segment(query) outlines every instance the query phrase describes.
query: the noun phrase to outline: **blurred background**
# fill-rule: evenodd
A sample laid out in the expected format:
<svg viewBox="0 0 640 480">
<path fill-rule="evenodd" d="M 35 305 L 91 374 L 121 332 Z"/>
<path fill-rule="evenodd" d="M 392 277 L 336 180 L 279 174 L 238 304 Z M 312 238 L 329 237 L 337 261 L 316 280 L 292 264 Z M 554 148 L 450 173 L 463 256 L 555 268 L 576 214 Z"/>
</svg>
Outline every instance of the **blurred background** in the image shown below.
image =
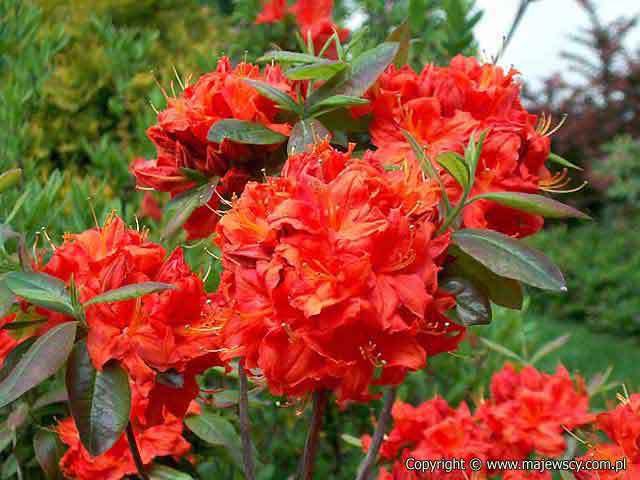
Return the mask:
<svg viewBox="0 0 640 480">
<path fill-rule="evenodd" d="M 572 173 L 572 184 L 588 181 L 587 187 L 562 199 L 591 213 L 594 222 L 550 224 L 532 242 L 554 259 L 566 275 L 570 291 L 563 296 L 531 291 L 525 312 L 499 310 L 491 326 L 472 327 L 461 351 L 433 359 L 425 371 L 413 374 L 402 388 L 400 397 L 416 403 L 439 393 L 453 402 L 478 399 L 487 389 L 490 376 L 506 362 L 531 363 L 548 372 L 561 362 L 571 371 L 603 383 L 603 390 L 624 383 L 629 391 L 640 390 L 640 84 L 640 28 L 637 24 L 640 7 L 632 0 L 384 0 L 336 0 L 335 21 L 356 33 L 365 27 L 370 45 L 383 40 L 394 26 L 409 18 L 412 35 L 411 62 L 416 69 L 430 62 L 443 65 L 458 53 L 477 56 L 522 71 L 526 104 L 533 111 L 568 119 L 553 137 L 553 151 L 583 168 Z M 219 55 L 228 54 L 234 61 L 251 60 L 274 45 L 295 49 L 295 41 L 287 24 L 253 25 L 262 0 L 0 0 L 0 172 L 18 166 L 25 172 L 19 186 L 0 194 L 0 273 L 14 268 L 18 246 L 11 232 L 24 232 L 29 248 L 44 227 L 54 243 L 61 243 L 64 232 L 79 231 L 94 226 L 92 208 L 101 219 L 114 208 L 133 225 L 139 216 L 155 236 L 159 225 L 140 210 L 141 195 L 127 169 L 133 157 L 155 155 L 144 131 L 155 122 L 154 108 L 164 108 L 163 88 L 170 92 L 177 73 L 196 77 L 213 68 Z M 258 448 L 262 460 L 261 479 L 282 479 L 278 472 L 293 471 L 304 442 L 305 404 L 272 406 L 276 400 L 264 394 L 256 397 L 252 412 Z M 349 407 L 346 412 L 330 409 L 318 476 L 348 479 L 362 453 L 347 440 L 370 430 L 376 404 Z M 225 451 L 191 438 L 198 465 L 182 467 L 203 478 L 242 478 Z M 210 372 L 203 381 L 212 388 L 227 385 L 218 372 Z M 196 248 L 189 251 L 193 265 L 201 268 L 204 253 Z M 217 401 L 221 407 L 234 405 L 233 391 Z M 593 400 L 599 406 L 615 396 L 610 392 Z M 1 467 L 1 478 L 11 478 L 15 471 Z M 155 197 L 163 205 L 167 198 Z"/>
</svg>

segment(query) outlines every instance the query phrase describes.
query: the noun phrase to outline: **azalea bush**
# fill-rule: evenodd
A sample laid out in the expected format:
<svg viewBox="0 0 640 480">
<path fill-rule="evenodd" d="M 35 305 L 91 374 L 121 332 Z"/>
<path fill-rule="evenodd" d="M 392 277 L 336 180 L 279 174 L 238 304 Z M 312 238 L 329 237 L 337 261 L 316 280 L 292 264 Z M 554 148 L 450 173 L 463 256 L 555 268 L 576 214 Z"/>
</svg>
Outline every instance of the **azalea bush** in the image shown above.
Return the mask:
<svg viewBox="0 0 640 480">
<path fill-rule="evenodd" d="M 526 302 L 525 286 L 563 294 L 568 288 L 561 272 L 545 254 L 521 240 L 540 232 L 546 219 L 589 219 L 586 214 L 550 196 L 570 191 L 569 162 L 551 152 L 552 118 L 529 113 L 521 104 L 518 72 L 457 54 L 445 67 L 430 63 L 413 69 L 410 21 L 399 24 L 377 46 L 366 34 L 352 35 L 332 18 L 332 2 L 276 1 L 265 2 L 255 22 L 296 28 L 300 50 L 267 50 L 253 62 L 221 56 L 213 70 L 195 79 L 177 74 L 173 88 L 163 90 L 166 102 L 146 131 L 155 154 L 135 157 L 127 167 L 137 190 L 145 192 L 139 210 L 151 226 L 126 221 L 102 201 L 86 209 L 95 226 L 68 233 L 57 243 L 45 229 L 34 233 L 10 226 L 30 194 L 19 196 L 2 230 L 0 407 L 9 412 L 2 448 L 14 447 L 2 469 L 19 477 L 94 479 L 282 478 L 290 474 L 306 480 L 317 474 L 348 478 L 416 478 L 393 462 L 412 451 L 425 457 L 526 458 L 534 454 L 558 457 L 568 451 L 563 433 L 594 424 L 588 398 L 606 388 L 606 374 L 588 386 L 560 367 L 555 375 L 509 366 L 493 379 L 491 399 L 480 399 L 473 415 L 465 403 L 454 410 L 438 397 L 415 409 L 395 400 L 408 375 L 421 371 L 440 354 L 455 354 L 468 331 L 491 322 L 496 305 L 517 312 Z M 637 468 L 637 398 L 626 396 L 622 406 L 596 422 L 612 443 L 594 446 L 586 455 L 625 458 Z M 342 442 L 365 447 L 357 466 L 331 473 L 316 467 L 318 452 L 328 438 L 338 458 Z M 274 433 L 265 432 L 256 418 L 269 418 L 274 429 L 294 435 L 303 423 L 306 437 L 283 464 L 266 454 Z M 369 410 L 382 400 L 372 436 L 357 440 L 373 423 L 348 420 L 350 408 Z M 284 405 L 311 409 L 308 421 L 283 427 L 277 410 Z M 14 167 L 0 175 L 2 195 L 14 195 L 24 170 Z M 534 354 L 530 363 L 562 345 L 557 341 Z M 522 359 L 508 349 L 485 339 L 491 349 Z M 340 423 L 360 430 L 345 437 L 337 433 Z M 515 478 L 519 472 L 491 471 L 485 475 Z M 631 419 L 631 429 L 620 433 L 620 418 Z M 429 440 L 435 427 L 440 444 Z M 157 199 L 169 197 L 163 211 Z M 52 208 L 42 194 L 42 209 Z M 473 48 L 466 38 L 459 48 Z"/>
</svg>

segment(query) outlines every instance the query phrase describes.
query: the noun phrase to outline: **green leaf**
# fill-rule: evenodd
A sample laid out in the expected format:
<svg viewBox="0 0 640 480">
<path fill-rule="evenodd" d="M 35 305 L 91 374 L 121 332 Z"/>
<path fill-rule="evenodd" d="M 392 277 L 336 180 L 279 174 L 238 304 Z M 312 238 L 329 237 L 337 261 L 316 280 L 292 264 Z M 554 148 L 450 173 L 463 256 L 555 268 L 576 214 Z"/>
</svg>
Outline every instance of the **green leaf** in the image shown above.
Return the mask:
<svg viewBox="0 0 640 480">
<path fill-rule="evenodd" d="M 256 61 L 259 63 L 266 63 L 274 61 L 281 64 L 288 63 L 314 63 L 322 60 L 323 58 L 312 55 L 303 53 L 278 50 L 274 50 L 267 52 Z"/>
<path fill-rule="evenodd" d="M 480 199 L 489 200 L 519 210 L 549 218 L 570 218 L 591 219 L 588 215 L 572 207 L 542 195 L 517 192 L 490 192 L 475 196 L 469 200 L 468 204 Z"/>
<path fill-rule="evenodd" d="M 175 211 L 175 215 L 169 220 L 163 231 L 162 238 L 167 239 L 173 237 L 179 229 L 187 220 L 192 213 L 198 208 L 206 204 L 210 200 L 213 195 L 219 179 L 215 178 L 212 182 L 206 184 L 189 190 L 182 193 L 173 198 L 165 207 L 165 211 Z"/>
<path fill-rule="evenodd" d="M 470 178 L 470 174 L 469 169 L 462 156 L 454 152 L 446 152 L 438 156 L 436 160 L 458 183 L 461 186 L 465 189 L 469 188 Z"/>
<path fill-rule="evenodd" d="M 341 437 L 342 440 L 349 445 L 353 446 L 360 449 L 362 448 L 362 444 L 361 439 L 352 435 L 348 434 L 342 434 Z"/>
<path fill-rule="evenodd" d="M 65 380 L 68 394 L 70 410 L 79 432 L 80 439 L 83 445 L 92 456 L 100 455 L 109 449 L 120 437 L 128 424 L 131 404 L 131 396 L 128 376 L 122 367 L 115 362 L 107 363 L 100 372 L 94 367 L 87 349 L 86 340 L 81 340 L 75 346 L 69 358 Z"/>
<path fill-rule="evenodd" d="M 332 60 L 322 60 L 315 63 L 294 67 L 285 71 L 285 75 L 292 80 L 327 80 L 346 68 L 347 64 L 343 62 Z"/>
<path fill-rule="evenodd" d="M 179 389 L 183 388 L 184 384 L 184 376 L 179 372 L 173 369 L 170 369 L 164 372 L 159 372 L 156 377 L 156 382 L 169 387 Z"/>
<path fill-rule="evenodd" d="M 13 168 L 15 169 L 10 169 L 0 174 L 0 193 L 18 184 L 21 178 L 22 174 L 22 169 L 18 168 Z"/>
<path fill-rule="evenodd" d="M 199 171 L 191 168 L 181 167 L 180 170 L 186 177 L 193 181 L 198 185 L 203 185 L 209 182 L 210 178 L 204 175 Z"/>
<path fill-rule="evenodd" d="M 22 321 L 15 321 L 4 325 L 0 330 L 9 330 L 7 331 L 25 329 L 43 324 L 47 322 L 47 319 L 38 319 L 40 320 Z"/>
<path fill-rule="evenodd" d="M 226 419 L 212 412 L 210 409 L 204 408 L 201 415 L 186 416 L 185 423 L 192 432 L 201 439 L 211 445 L 223 447 L 230 455 L 233 461 L 241 468 L 243 468 L 241 448 L 241 440 L 233 425 Z"/>
<path fill-rule="evenodd" d="M 483 337 L 479 337 L 479 340 L 487 347 L 496 352 L 522 363 L 527 363 L 519 355 L 503 346 L 499 344 L 489 340 Z"/>
<path fill-rule="evenodd" d="M 323 126 L 321 122 L 315 119 L 309 119 L 305 120 L 301 120 L 293 126 L 287 147 L 287 151 L 288 155 L 292 155 L 310 150 L 312 146 L 330 136 L 330 132 Z"/>
<path fill-rule="evenodd" d="M 141 282 L 143 283 L 132 284 L 108 291 L 94 297 L 84 303 L 84 307 L 91 305 L 101 303 L 111 303 L 142 297 L 150 294 L 177 288 L 174 285 L 160 282 Z"/>
<path fill-rule="evenodd" d="M 293 112 L 297 112 L 300 110 L 300 106 L 286 93 L 279 89 L 265 82 L 249 79 L 243 79 L 244 82 L 254 88 L 260 93 L 274 102 L 282 108 L 282 109 Z"/>
<path fill-rule="evenodd" d="M 186 473 L 181 472 L 167 466 L 163 465 L 155 464 L 147 473 L 150 480 L 193 480 L 193 477 Z"/>
<path fill-rule="evenodd" d="M 470 256 L 456 248 L 450 250 L 455 257 L 454 261 L 446 265 L 444 271 L 444 275 L 456 276 L 470 279 L 479 288 L 484 291 L 491 301 L 494 303 L 508 308 L 520 310 L 523 304 L 523 290 L 521 284 L 516 280 L 497 275 Z"/>
<path fill-rule="evenodd" d="M 43 273 L 27 272 L 9 272 L 5 278 L 7 288 L 15 295 L 22 298 L 28 302 L 56 312 L 71 316 L 76 315 L 70 296 L 64 283 L 58 279 Z"/>
<path fill-rule="evenodd" d="M 387 42 L 398 42 L 399 46 L 398 50 L 393 60 L 394 65 L 399 68 L 408 63 L 409 57 L 411 35 L 410 26 L 407 18 L 405 21 L 393 30 L 386 39 Z"/>
<path fill-rule="evenodd" d="M 34 452 L 37 460 L 44 473 L 47 480 L 61 480 L 64 478 L 59 467 L 59 462 L 64 452 L 64 447 L 57 434 L 47 430 L 41 429 L 36 432 L 33 439 Z"/>
<path fill-rule="evenodd" d="M 374 48 L 365 52 L 356 58 L 353 62 L 350 69 L 346 69 L 333 77 L 314 92 L 308 99 L 306 103 L 309 108 L 311 108 L 321 101 L 331 96 L 338 95 L 343 95 L 355 97 L 361 97 L 378 78 L 392 61 L 398 50 L 400 44 L 393 42 L 385 42 Z"/>
<path fill-rule="evenodd" d="M 279 133 L 269 129 L 262 124 L 233 119 L 225 119 L 217 122 L 210 128 L 207 137 L 209 141 L 216 143 L 222 143 L 225 139 L 239 143 L 255 145 L 271 145 L 281 143 L 285 141 L 287 137 Z"/>
<path fill-rule="evenodd" d="M 458 318 L 463 325 L 468 326 L 490 324 L 492 316 L 491 306 L 488 298 L 485 293 L 475 286 L 473 282 L 468 279 L 457 277 L 444 278 L 441 285 L 444 290 L 453 294 L 456 298 L 456 306 L 455 311 Z"/>
<path fill-rule="evenodd" d="M 548 160 L 554 163 L 561 165 L 565 167 L 574 169 L 582 171 L 584 169 L 569 161 L 558 155 L 550 152 Z"/>
<path fill-rule="evenodd" d="M 317 112 L 313 115 L 326 127 L 331 131 L 340 131 L 358 133 L 364 133 L 368 132 L 372 117 L 369 115 L 354 118 L 348 110 L 344 109 L 339 109 L 335 110 Z"/>
<path fill-rule="evenodd" d="M 27 339 L 20 343 L 11 350 L 5 358 L 0 369 L 0 383 L 4 380 L 18 363 L 22 357 L 29 349 L 37 339 L 37 337 L 32 337 Z"/>
<path fill-rule="evenodd" d="M 321 115 L 340 108 L 347 108 L 353 106 L 364 105 L 369 103 L 369 100 L 357 97 L 342 95 L 336 95 L 327 98 L 315 104 L 313 108 L 310 109 L 309 114 L 311 116 Z"/>
<path fill-rule="evenodd" d="M 542 253 L 515 239 L 494 231 L 475 229 L 463 229 L 453 233 L 452 240 L 460 249 L 478 261 L 490 270 L 500 276 L 514 279 L 539 288 L 554 291 L 566 291 L 565 281 L 559 269 Z"/>
<path fill-rule="evenodd" d="M 530 362 L 533 365 L 546 356 L 564 346 L 569 340 L 571 336 L 570 334 L 565 334 L 550 341 L 546 343 L 531 357 Z"/>
<path fill-rule="evenodd" d="M 20 358 L 16 365 L 0 384 L 0 408 L 8 404 L 55 373 L 65 362 L 73 346 L 78 322 L 67 322 L 56 326 L 38 338 Z"/>
<path fill-rule="evenodd" d="M 41 396 L 36 399 L 32 406 L 32 409 L 35 410 L 57 403 L 62 403 L 68 401 L 68 396 L 65 387 L 61 386 L 48 391 Z"/>
<path fill-rule="evenodd" d="M 0 278 L 0 318 L 5 316 L 9 314 L 13 307 L 17 302 L 17 298 L 7 287 L 4 278 Z"/>
</svg>

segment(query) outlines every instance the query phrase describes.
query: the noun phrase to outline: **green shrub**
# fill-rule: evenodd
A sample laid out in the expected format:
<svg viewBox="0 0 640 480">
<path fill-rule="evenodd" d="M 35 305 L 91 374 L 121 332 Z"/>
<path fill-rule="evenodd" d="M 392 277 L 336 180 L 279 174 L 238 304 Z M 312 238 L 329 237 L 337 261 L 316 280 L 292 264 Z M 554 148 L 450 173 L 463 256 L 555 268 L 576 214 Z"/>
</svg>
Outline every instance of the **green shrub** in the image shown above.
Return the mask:
<svg viewBox="0 0 640 480">
<path fill-rule="evenodd" d="M 623 214 L 612 209 L 603 219 L 574 227 L 558 226 L 544 231 L 533 239 L 533 243 L 548 254 L 564 272 L 569 291 L 567 295 L 534 294 L 535 311 L 549 317 L 564 320 L 584 321 L 595 329 L 621 335 L 640 334 L 640 297 L 637 292 L 640 281 L 640 239 L 635 228 L 640 220 L 639 212 Z"/>
<path fill-rule="evenodd" d="M 625 135 L 617 138 L 612 142 L 604 145 L 603 149 L 607 155 L 604 161 L 597 163 L 594 169 L 594 174 L 603 179 L 608 185 L 605 191 L 605 196 L 612 201 L 621 203 L 632 208 L 638 209 L 640 204 L 640 141 Z"/>
</svg>

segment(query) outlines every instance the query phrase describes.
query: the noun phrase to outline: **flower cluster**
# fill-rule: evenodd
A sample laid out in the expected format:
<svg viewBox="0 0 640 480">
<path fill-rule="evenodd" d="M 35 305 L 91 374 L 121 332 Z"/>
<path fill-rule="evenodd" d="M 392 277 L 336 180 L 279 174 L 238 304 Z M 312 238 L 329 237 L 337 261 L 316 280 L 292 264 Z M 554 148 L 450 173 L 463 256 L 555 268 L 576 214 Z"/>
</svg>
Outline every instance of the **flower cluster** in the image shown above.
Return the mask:
<svg viewBox="0 0 640 480">
<path fill-rule="evenodd" d="M 492 380 L 490 399 L 481 403 L 473 415 L 464 401 L 456 410 L 439 396 L 416 407 L 397 401 L 392 410 L 394 427 L 384 441 L 380 453 L 382 460 L 393 463 L 390 470 L 381 467 L 379 479 L 384 480 L 484 478 L 497 475 L 512 479 L 524 478 L 524 472 L 487 472 L 484 468 L 480 471 L 452 471 L 438 470 L 422 474 L 407 470 L 405 461 L 409 458 L 437 460 L 454 458 L 465 459 L 468 468 L 470 458 L 478 458 L 484 462 L 491 459 L 525 459 L 534 454 L 553 456 L 560 456 L 566 448 L 563 432 L 590 423 L 594 418 L 588 411 L 588 397 L 579 380 L 575 386 L 565 369 L 560 366 L 554 375 L 542 373 L 529 365 L 518 372 L 509 363 Z M 365 451 L 369 448 L 371 438 L 365 435 L 362 441 Z M 544 478 L 551 478 L 547 471 Z"/>
<path fill-rule="evenodd" d="M 372 123 L 370 129 L 372 141 L 377 148 L 376 155 L 386 163 L 404 165 L 406 161 L 414 175 L 421 175 L 421 170 L 401 130 L 405 129 L 427 148 L 427 155 L 443 179 L 449 196 L 455 201 L 460 197 L 461 188 L 436 161 L 438 155 L 447 152 L 462 153 L 472 137 L 478 139 L 480 132 L 487 132 L 470 197 L 493 191 L 506 191 L 536 193 L 543 189 L 559 185 L 565 178 L 553 177 L 544 165 L 550 154 L 550 118 L 539 119 L 525 110 L 520 101 L 520 86 L 516 81 L 517 71 L 511 70 L 507 73 L 494 64 L 480 64 L 476 59 L 458 56 L 446 67 L 428 65 L 418 74 L 408 66 L 398 69 L 391 65 L 368 93 L 371 104 L 353 110 L 354 115 L 372 114 Z M 542 217 L 529 214 L 486 200 L 478 200 L 466 207 L 463 213 L 463 225 L 470 228 L 492 229 L 516 237 L 523 237 L 537 232 L 543 225 Z"/>
<path fill-rule="evenodd" d="M 463 328 L 449 321 L 442 313 L 454 306 L 454 298 L 438 289 L 437 277 L 449 240 L 449 234 L 434 237 L 436 212 L 426 208 L 416 196 L 408 196 L 403 172 L 386 170 L 372 158 L 359 159 L 333 149 L 326 142 L 316 146 L 312 152 L 289 157 L 280 177 L 270 178 L 264 184 L 249 183 L 241 196 L 219 223 L 217 241 L 223 255 L 221 294 L 227 298 L 233 313 L 224 325 L 222 335 L 230 356 L 242 357 L 246 367 L 261 370 L 274 394 L 300 396 L 318 389 L 335 390 L 339 401 L 369 399 L 368 388 L 379 370 L 378 384 L 398 384 L 407 371 L 423 368 L 428 356 L 454 349 L 462 338 Z"/>
<path fill-rule="evenodd" d="M 182 419 L 199 392 L 196 376 L 208 367 L 222 364 L 217 352 L 218 337 L 199 333 L 203 328 L 208 331 L 218 304 L 217 296 L 206 294 L 202 281 L 186 264 L 180 248 L 166 258 L 164 247 L 147 240 L 145 233 L 129 229 L 120 218 L 112 216 L 102 226 L 77 234 L 68 234 L 46 264 L 37 267 L 41 272 L 75 285 L 81 304 L 107 291 L 128 285 L 152 281 L 173 285 L 173 289 L 112 303 L 99 303 L 86 306 L 87 348 L 93 365 L 100 370 L 110 360 L 117 360 L 128 372 L 132 393 L 131 422 L 145 462 L 159 455 L 182 455 L 190 446 L 182 437 Z M 98 458 L 92 458 L 81 444 L 73 420 L 69 418 L 61 422 L 58 428 L 61 438 L 70 448 L 62 461 L 62 467 L 72 478 L 119 478 L 135 471 L 124 434 L 112 448 Z M 31 334 L 42 334 L 54 326 L 71 319 L 63 314 L 32 306 L 22 302 L 21 311 L 33 311 L 47 321 Z M 12 338 L 10 332 L 3 331 L 1 339 L 3 355 L 19 341 Z M 16 313 L 4 318 L 1 323 L 14 322 Z"/>
<path fill-rule="evenodd" d="M 256 18 L 256 24 L 271 23 L 282 21 L 288 12 L 294 15 L 302 37 L 305 41 L 310 35 L 316 52 L 320 51 L 332 35 L 336 34 L 341 42 L 345 41 L 349 35 L 349 30 L 338 27 L 332 20 L 333 0 L 298 0 L 292 7 L 287 7 L 287 0 L 267 0 L 264 4 L 263 9 Z M 325 51 L 326 56 L 335 58 L 336 52 L 336 46 L 332 46 Z"/>
<path fill-rule="evenodd" d="M 598 443 L 592 447 L 582 459 L 587 460 L 608 460 L 615 466 L 617 460 L 626 460 L 626 470 L 619 471 L 609 470 L 593 470 L 578 472 L 576 476 L 580 480 L 636 480 L 640 479 L 640 394 L 634 394 L 627 398 L 623 398 L 623 402 L 613 410 L 599 414 L 596 419 L 596 426 L 606 434 L 610 441 L 606 443 Z"/>
<path fill-rule="evenodd" d="M 246 182 L 253 176 L 258 175 L 268 162 L 271 154 L 279 145 L 248 145 L 225 140 L 220 145 L 207 140 L 208 130 L 218 121 L 224 119 L 234 119 L 259 123 L 279 133 L 289 134 L 291 126 L 278 120 L 276 105 L 243 80 L 247 79 L 260 80 L 292 95 L 291 84 L 282 73 L 279 66 L 266 66 L 263 72 L 256 66 L 246 63 L 242 63 L 233 68 L 228 58 L 224 57 L 219 60 L 217 69 L 200 77 L 193 85 L 187 86 L 181 94 L 174 98 L 167 97 L 167 108 L 157 114 L 158 123 L 148 129 L 147 134 L 156 147 L 157 157 L 151 160 L 137 158 L 131 165 L 131 171 L 135 176 L 139 187 L 150 188 L 175 196 L 197 185 L 194 175 L 212 180 L 217 179 L 217 188 L 209 203 L 196 209 L 184 225 L 190 238 L 202 238 L 211 234 L 217 222 L 222 197 L 241 192 Z"/>
</svg>

